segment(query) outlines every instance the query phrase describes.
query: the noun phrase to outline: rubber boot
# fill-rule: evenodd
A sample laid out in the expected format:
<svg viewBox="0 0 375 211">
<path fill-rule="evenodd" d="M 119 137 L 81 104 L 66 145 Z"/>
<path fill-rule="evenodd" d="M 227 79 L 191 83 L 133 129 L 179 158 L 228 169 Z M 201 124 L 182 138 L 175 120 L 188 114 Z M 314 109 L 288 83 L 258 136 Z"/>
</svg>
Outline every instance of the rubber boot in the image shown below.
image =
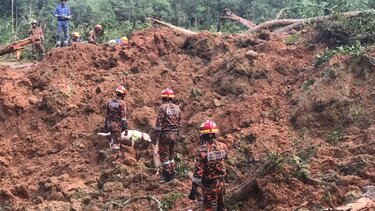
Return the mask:
<svg viewBox="0 0 375 211">
<path fill-rule="evenodd" d="M 172 181 L 172 174 L 164 173 L 163 174 L 163 175 L 159 182 L 162 184 L 168 183 L 168 182 Z"/>
</svg>

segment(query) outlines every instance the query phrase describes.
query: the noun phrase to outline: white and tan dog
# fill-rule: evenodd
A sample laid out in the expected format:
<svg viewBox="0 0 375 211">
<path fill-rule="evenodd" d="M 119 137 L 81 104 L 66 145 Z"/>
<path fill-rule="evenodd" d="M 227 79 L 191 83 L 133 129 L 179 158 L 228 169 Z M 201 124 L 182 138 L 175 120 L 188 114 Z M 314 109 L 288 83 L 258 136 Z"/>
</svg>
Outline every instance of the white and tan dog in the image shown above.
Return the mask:
<svg viewBox="0 0 375 211">
<path fill-rule="evenodd" d="M 150 137 L 147 133 L 145 133 L 135 130 L 128 130 L 128 133 L 125 137 L 125 132 L 122 132 L 121 135 L 121 144 L 134 147 L 139 146 L 147 146 L 152 143 L 152 141 Z M 110 137 L 111 135 L 111 133 L 107 132 L 109 133 L 98 133 L 98 135 L 106 137 Z M 114 146 L 113 140 L 111 140 L 110 145 L 111 150 Z"/>
<path fill-rule="evenodd" d="M 152 141 L 150 137 L 147 133 L 143 133 L 139 131 L 135 130 L 128 130 L 128 133 L 125 137 L 125 132 L 122 132 L 121 137 L 121 144 L 134 147 L 134 149 L 143 149 L 147 148 L 151 143 L 152 145 Z M 153 146 L 153 161 L 155 166 L 156 172 L 156 174 L 159 174 L 159 170 L 161 165 L 160 158 L 158 152 L 158 143 L 155 143 L 157 144 Z M 110 146 L 111 149 L 119 149 L 119 147 L 115 145 L 114 144 L 113 139 L 111 139 Z M 110 137 L 112 135 L 109 133 L 98 133 L 98 135 L 106 137 Z"/>
</svg>

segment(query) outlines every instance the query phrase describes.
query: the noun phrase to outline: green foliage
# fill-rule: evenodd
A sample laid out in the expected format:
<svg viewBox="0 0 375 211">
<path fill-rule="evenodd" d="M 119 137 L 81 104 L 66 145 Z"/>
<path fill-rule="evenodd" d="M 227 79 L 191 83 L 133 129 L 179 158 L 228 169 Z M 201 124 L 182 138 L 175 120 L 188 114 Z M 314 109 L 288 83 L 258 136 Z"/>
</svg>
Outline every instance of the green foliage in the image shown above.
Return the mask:
<svg viewBox="0 0 375 211">
<path fill-rule="evenodd" d="M 328 6 L 328 3 L 323 1 L 324 2 L 319 2 L 315 0 L 303 0 L 299 1 L 290 1 L 289 5 L 287 12 L 287 14 L 289 18 L 306 18 L 311 17 L 324 15 L 326 7 Z"/>
<path fill-rule="evenodd" d="M 267 169 L 270 167 L 273 167 L 273 169 L 277 170 L 281 168 L 283 163 L 284 159 L 281 154 L 278 153 L 273 151 L 269 151 L 266 156 L 266 160 L 268 163 L 268 165 L 264 167 L 260 173 L 260 175 L 265 175 L 267 173 Z"/>
<path fill-rule="evenodd" d="M 298 40 L 300 36 L 300 34 L 295 34 L 293 35 L 288 35 L 286 39 L 284 40 L 284 44 L 288 45 L 292 45 L 295 44 Z"/>
<path fill-rule="evenodd" d="M 319 66 L 328 61 L 335 55 L 336 55 L 337 51 L 334 49 L 326 49 L 324 53 L 322 54 L 320 54 L 316 55 L 316 59 L 315 64 L 316 67 Z"/>
<path fill-rule="evenodd" d="M 310 173 L 307 167 L 309 160 L 303 160 L 299 157 L 295 155 L 294 156 L 293 155 L 289 161 L 289 162 L 293 167 L 292 172 L 292 176 L 304 182 L 308 181 Z"/>
<path fill-rule="evenodd" d="M 187 164 L 184 160 L 181 154 L 176 154 L 174 158 L 174 159 L 176 163 L 176 170 L 177 176 L 185 176 L 187 173 L 189 169 L 188 165 Z"/>
<path fill-rule="evenodd" d="M 176 200 L 184 197 L 184 195 L 182 193 L 178 192 L 175 191 L 175 192 L 170 193 L 161 200 L 161 205 L 162 203 L 161 209 L 164 211 L 172 209 L 174 204 Z"/>
<path fill-rule="evenodd" d="M 102 24 L 104 29 L 99 41 L 106 42 L 110 40 L 130 35 L 134 30 L 147 28 L 146 17 L 152 17 L 157 18 L 185 28 L 196 30 L 205 30 L 216 31 L 217 21 L 224 8 L 229 8 L 237 15 L 256 23 L 274 19 L 281 9 L 285 9 L 282 18 L 303 18 L 331 14 L 336 11 L 341 12 L 352 10 L 364 10 L 375 6 L 375 1 L 363 0 L 352 1 L 348 0 L 303 0 L 299 1 L 295 0 L 282 1 L 268 0 L 254 0 L 250 1 L 240 0 L 222 0 L 218 1 L 198 0 L 185 1 L 181 0 L 110 0 L 106 1 L 96 0 L 81 0 L 79 1 L 68 1 L 72 14 L 72 19 L 70 23 L 70 32 L 81 32 L 82 40 L 86 39 L 88 33 L 96 23 Z M 32 19 L 37 19 L 46 34 L 44 44 L 47 50 L 53 47 L 55 42 L 56 21 L 52 14 L 58 1 L 54 0 L 16 0 L 14 14 L 11 18 L 11 0 L 3 0 L 0 10 L 2 15 L 0 19 L 0 44 L 5 44 L 17 39 L 25 38 Z M 373 16 L 366 14 L 360 19 L 352 19 L 344 20 L 340 17 L 333 21 L 321 26 L 322 36 L 328 39 L 339 34 L 338 39 L 332 39 L 339 42 L 335 46 L 343 45 L 340 40 L 348 41 L 348 46 L 352 46 L 359 40 L 362 45 L 372 43 L 374 39 L 375 20 Z M 247 30 L 241 24 L 226 20 L 221 31 L 225 33 L 238 33 Z M 298 41 L 298 36 L 290 36 L 284 41 L 288 46 Z"/>
<path fill-rule="evenodd" d="M 328 61 L 335 55 L 337 54 L 346 55 L 354 57 L 357 57 L 363 55 L 364 53 L 365 48 L 358 44 L 357 45 L 349 46 L 340 46 L 336 48 L 330 49 L 328 47 L 322 55 L 318 54 L 316 57 L 316 59 L 315 66 L 319 66 Z"/>
<path fill-rule="evenodd" d="M 327 135 L 326 141 L 331 144 L 335 144 L 338 143 L 338 142 L 343 136 L 341 129 L 338 129 L 333 131 Z"/>
<path fill-rule="evenodd" d="M 333 20 L 329 20 L 317 25 L 316 28 L 319 31 L 317 39 L 318 41 L 327 43 L 330 47 L 343 46 L 355 46 L 359 45 L 362 46 L 366 46 L 371 45 L 375 43 L 375 14 L 365 14 L 365 13 L 358 16 L 350 18 L 346 18 L 338 14 Z"/>
<path fill-rule="evenodd" d="M 351 118 L 353 122 L 354 122 L 358 121 L 362 114 L 362 109 L 360 108 L 357 109 L 352 112 L 352 118 Z"/>
<path fill-rule="evenodd" d="M 302 85 L 301 88 L 305 91 L 307 91 L 315 82 L 315 80 L 311 79 L 307 80 L 305 80 Z"/>
<path fill-rule="evenodd" d="M 9 43 L 12 39 L 12 32 L 11 34 L 12 26 L 11 21 L 8 19 L 0 19 L 0 45 Z"/>
</svg>

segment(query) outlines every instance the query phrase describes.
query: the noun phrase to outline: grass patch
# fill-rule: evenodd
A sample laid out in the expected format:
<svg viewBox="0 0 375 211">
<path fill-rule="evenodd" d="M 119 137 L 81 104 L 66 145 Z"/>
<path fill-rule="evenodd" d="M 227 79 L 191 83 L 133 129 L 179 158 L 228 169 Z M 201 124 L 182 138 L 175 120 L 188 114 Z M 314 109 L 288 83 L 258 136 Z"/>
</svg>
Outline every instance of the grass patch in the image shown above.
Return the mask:
<svg viewBox="0 0 375 211">
<path fill-rule="evenodd" d="M 335 144 L 339 142 L 339 141 L 343 136 L 341 129 L 338 129 L 331 132 L 331 133 L 327 135 L 326 140 L 329 144 Z"/>
<path fill-rule="evenodd" d="M 179 199 L 183 198 L 185 196 L 181 193 L 176 191 L 174 192 L 173 192 L 164 197 L 161 201 L 161 205 L 162 204 L 161 208 L 163 211 L 170 210 L 172 209 L 176 200 Z"/>
<path fill-rule="evenodd" d="M 289 35 L 285 38 L 284 43 L 285 44 L 289 46 L 289 45 L 293 45 L 294 44 L 299 40 L 300 34 L 295 34 L 293 35 Z"/>
</svg>

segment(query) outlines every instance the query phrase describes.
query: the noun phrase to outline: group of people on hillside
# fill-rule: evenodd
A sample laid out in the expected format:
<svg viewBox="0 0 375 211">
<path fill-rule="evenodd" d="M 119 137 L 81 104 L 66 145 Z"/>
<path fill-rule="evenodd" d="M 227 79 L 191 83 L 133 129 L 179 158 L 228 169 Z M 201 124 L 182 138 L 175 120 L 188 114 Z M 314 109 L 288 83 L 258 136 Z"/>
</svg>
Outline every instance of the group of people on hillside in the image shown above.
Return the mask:
<svg viewBox="0 0 375 211">
<path fill-rule="evenodd" d="M 203 192 L 203 199 L 205 211 L 209 211 L 218 210 L 222 211 L 226 210 L 223 197 L 225 188 L 224 184 L 224 180 L 226 176 L 225 161 L 227 157 L 227 146 L 223 143 L 217 140 L 219 132 L 219 128 L 213 121 L 207 120 L 201 124 L 199 128 L 200 134 L 199 146 L 195 158 L 195 166 L 192 181 L 192 187 L 201 187 Z M 174 159 L 175 153 L 174 146 L 178 143 L 179 135 L 179 131 L 181 127 L 181 108 L 172 101 L 175 97 L 174 91 L 168 88 L 161 91 L 161 97 L 162 103 L 158 110 L 153 139 L 155 145 L 157 141 L 159 145 L 158 153 L 160 157 L 162 172 L 160 182 L 162 184 L 170 182 L 176 178 L 176 164 Z M 106 106 L 106 118 L 104 128 L 111 133 L 112 138 L 117 147 L 113 149 L 117 150 L 121 150 L 121 133 L 127 134 L 128 129 L 126 115 L 126 104 L 124 100 L 127 94 L 127 90 L 122 85 L 115 89 L 116 97 L 109 100 Z M 197 195 L 191 192 L 189 199 L 195 200 Z M 115 159 L 119 159 L 118 155 Z"/>
<path fill-rule="evenodd" d="M 60 3 L 56 7 L 54 13 L 54 18 L 55 16 L 57 21 L 56 40 L 56 47 L 68 46 L 70 44 L 69 40 L 71 37 L 71 42 L 81 42 L 81 36 L 79 32 L 74 32 L 69 35 L 69 22 L 71 19 L 71 12 L 69 7 L 67 4 L 67 0 L 60 0 Z M 45 50 L 42 43 L 44 39 L 43 29 L 38 25 L 38 20 L 32 20 L 30 29 L 27 34 L 30 36 L 36 37 L 38 38 L 33 40 L 32 51 L 33 54 L 41 54 L 43 57 L 45 54 Z M 94 44 L 98 44 L 97 38 L 102 30 L 102 26 L 98 24 L 88 33 L 87 38 L 88 43 Z M 128 41 L 127 37 L 122 37 L 121 39 L 117 39 L 113 41 L 111 39 L 110 43 L 119 44 L 124 44 Z"/>
</svg>

